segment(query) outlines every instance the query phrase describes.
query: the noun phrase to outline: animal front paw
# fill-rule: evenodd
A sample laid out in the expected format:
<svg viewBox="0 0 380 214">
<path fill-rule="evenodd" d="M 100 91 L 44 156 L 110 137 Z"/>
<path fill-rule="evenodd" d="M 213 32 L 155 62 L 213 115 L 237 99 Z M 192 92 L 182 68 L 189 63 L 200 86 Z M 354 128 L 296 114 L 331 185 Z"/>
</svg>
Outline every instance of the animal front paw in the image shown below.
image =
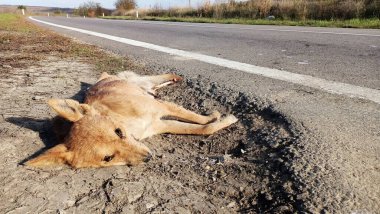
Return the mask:
<svg viewBox="0 0 380 214">
<path fill-rule="evenodd" d="M 219 120 L 221 117 L 221 113 L 217 111 L 214 111 L 213 113 L 208 116 L 211 118 L 210 122 L 213 122 Z"/>
<path fill-rule="evenodd" d="M 172 78 L 171 81 L 175 83 L 178 82 L 182 81 L 184 79 L 182 77 L 175 74 L 172 74 Z"/>
</svg>

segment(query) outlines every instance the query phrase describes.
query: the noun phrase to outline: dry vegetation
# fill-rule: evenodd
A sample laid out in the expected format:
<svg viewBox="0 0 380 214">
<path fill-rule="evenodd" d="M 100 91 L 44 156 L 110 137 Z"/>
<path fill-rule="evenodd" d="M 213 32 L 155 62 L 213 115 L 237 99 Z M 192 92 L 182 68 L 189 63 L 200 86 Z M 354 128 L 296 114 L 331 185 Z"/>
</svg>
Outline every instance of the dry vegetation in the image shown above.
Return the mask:
<svg viewBox="0 0 380 214">
<path fill-rule="evenodd" d="M 240 1 L 230 0 L 226 3 L 219 3 L 211 4 L 209 0 L 206 0 L 198 9 L 186 8 L 172 8 L 165 10 L 157 6 L 150 10 L 145 11 L 145 15 L 150 16 L 186 17 L 197 17 L 220 18 L 265 18 L 271 15 L 277 18 L 282 19 L 300 20 L 311 19 L 323 20 L 338 19 L 369 18 L 380 18 L 380 1 L 376 0 L 258 0 Z"/>
<path fill-rule="evenodd" d="M 219 1 L 212 5 L 209 0 L 205 0 L 198 8 L 175 8 L 163 9 L 159 4 L 150 9 L 139 9 L 139 19 L 143 20 L 160 21 L 185 22 L 206 23 L 238 24 L 259 25 L 276 25 L 299 26 L 334 27 L 357 28 L 371 28 L 380 29 L 380 0 L 255 0 L 243 1 L 229 0 L 226 4 Z M 103 17 L 107 19 L 136 19 L 136 10 L 131 10 L 122 14 L 114 11 L 113 16 Z"/>
<path fill-rule="evenodd" d="M 83 60 L 90 63 L 95 64 L 96 72 L 102 72 L 106 71 L 112 73 L 123 70 L 134 65 L 128 59 L 115 56 L 105 55 L 103 51 L 92 45 L 75 43 L 70 39 L 37 27 L 24 19 L 23 17 L 12 14 L 0 14 L 0 51 L 3 53 L 0 59 L 0 64 L 4 66 L 9 66 L 17 68 L 22 68 L 26 66 L 34 65 L 38 63 L 38 61 L 43 60 L 47 55 L 65 58 L 79 57 Z M 7 52 L 17 51 L 19 55 L 7 54 Z"/>
</svg>

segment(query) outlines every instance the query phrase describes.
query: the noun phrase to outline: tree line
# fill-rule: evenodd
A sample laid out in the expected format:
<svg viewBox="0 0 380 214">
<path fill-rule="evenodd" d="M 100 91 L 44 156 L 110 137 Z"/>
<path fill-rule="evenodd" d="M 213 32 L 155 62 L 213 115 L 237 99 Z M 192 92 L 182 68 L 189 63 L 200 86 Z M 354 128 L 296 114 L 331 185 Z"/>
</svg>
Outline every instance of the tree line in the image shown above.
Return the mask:
<svg viewBox="0 0 380 214">
<path fill-rule="evenodd" d="M 88 1 L 82 4 L 77 8 L 74 10 L 74 14 L 80 16 L 87 16 L 92 17 L 106 15 L 110 15 L 115 11 L 108 9 L 107 9 L 101 6 L 101 4 L 91 0 Z M 115 5 L 117 13 L 125 13 L 125 12 L 136 8 L 137 5 L 135 0 L 117 0 L 114 5 Z"/>
</svg>

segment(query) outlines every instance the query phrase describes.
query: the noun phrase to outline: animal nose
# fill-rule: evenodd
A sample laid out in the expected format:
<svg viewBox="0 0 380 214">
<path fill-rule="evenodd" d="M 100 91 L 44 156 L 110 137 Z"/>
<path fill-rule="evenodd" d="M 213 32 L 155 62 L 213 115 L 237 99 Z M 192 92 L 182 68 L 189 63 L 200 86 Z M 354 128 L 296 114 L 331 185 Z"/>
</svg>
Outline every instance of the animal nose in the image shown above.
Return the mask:
<svg viewBox="0 0 380 214">
<path fill-rule="evenodd" d="M 144 159 L 143 161 L 146 163 L 147 162 L 151 160 L 152 159 L 152 155 L 153 154 L 149 153 L 148 154 Z"/>
</svg>

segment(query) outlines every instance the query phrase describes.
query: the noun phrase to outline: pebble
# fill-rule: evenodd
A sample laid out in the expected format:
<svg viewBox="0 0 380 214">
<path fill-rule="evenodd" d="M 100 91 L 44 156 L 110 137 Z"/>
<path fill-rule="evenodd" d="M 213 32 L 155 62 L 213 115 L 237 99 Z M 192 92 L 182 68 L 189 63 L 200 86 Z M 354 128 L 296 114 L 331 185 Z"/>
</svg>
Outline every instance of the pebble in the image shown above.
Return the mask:
<svg viewBox="0 0 380 214">
<path fill-rule="evenodd" d="M 233 201 L 231 202 L 226 206 L 229 208 L 231 208 L 235 206 L 237 204 L 235 203 L 237 202 Z"/>
<path fill-rule="evenodd" d="M 12 68 L 12 66 L 8 65 L 4 65 L 1 67 L 6 68 Z"/>
<path fill-rule="evenodd" d="M 147 209 L 150 209 L 156 206 L 155 204 L 151 203 L 147 203 L 146 206 Z"/>
<path fill-rule="evenodd" d="M 273 148 L 277 148 L 279 145 L 279 143 L 275 141 L 270 141 L 269 144 L 270 147 Z"/>
<path fill-rule="evenodd" d="M 160 158 L 164 158 L 167 157 L 163 154 L 157 154 L 156 157 Z"/>
<path fill-rule="evenodd" d="M 225 157 L 223 156 L 213 156 L 215 157 L 210 157 L 210 163 L 213 164 L 223 164 L 225 161 Z"/>
<path fill-rule="evenodd" d="M 41 96 L 35 96 L 31 98 L 33 99 L 31 100 L 36 100 L 37 101 L 42 100 L 45 98 Z"/>
<path fill-rule="evenodd" d="M 309 62 L 305 60 L 305 61 L 298 62 L 299 65 L 308 65 L 309 63 Z"/>
</svg>

